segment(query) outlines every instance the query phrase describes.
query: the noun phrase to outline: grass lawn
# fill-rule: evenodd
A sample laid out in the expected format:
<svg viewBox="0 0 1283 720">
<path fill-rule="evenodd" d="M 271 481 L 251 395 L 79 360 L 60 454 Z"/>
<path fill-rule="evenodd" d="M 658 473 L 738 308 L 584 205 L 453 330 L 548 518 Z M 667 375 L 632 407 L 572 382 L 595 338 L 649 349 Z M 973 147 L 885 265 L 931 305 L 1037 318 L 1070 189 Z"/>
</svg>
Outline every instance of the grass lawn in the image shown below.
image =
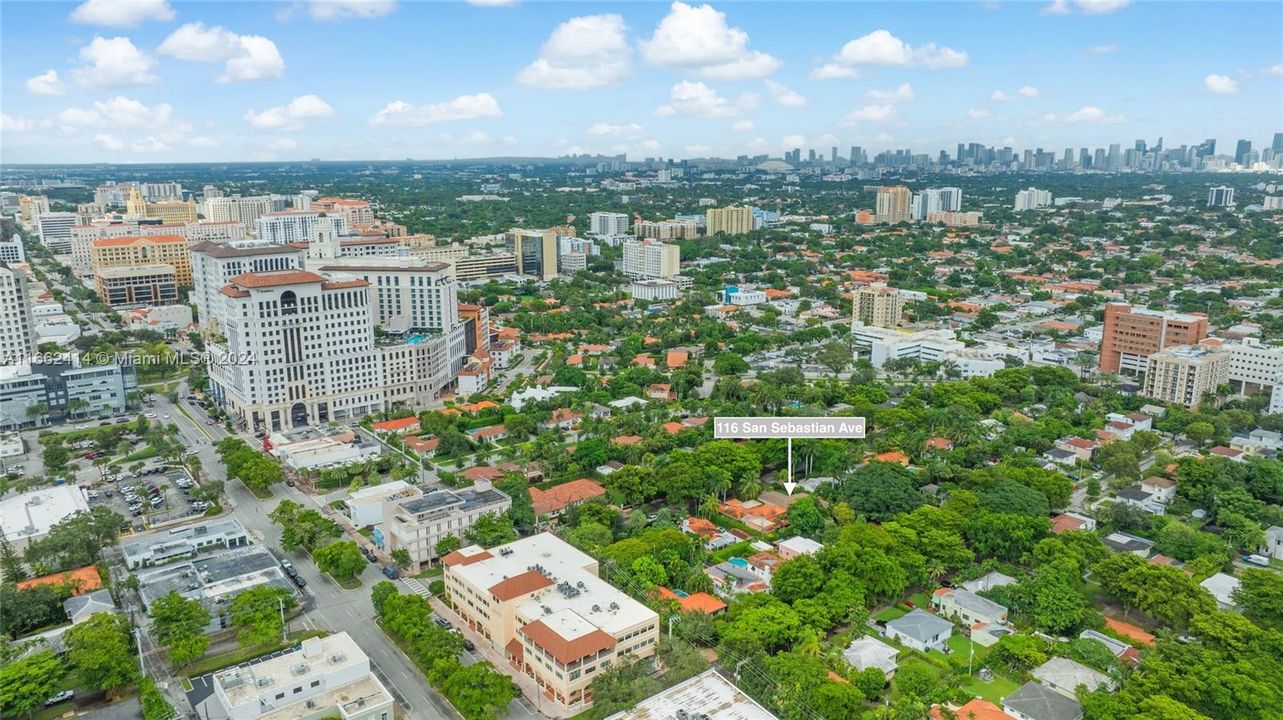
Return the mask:
<svg viewBox="0 0 1283 720">
<path fill-rule="evenodd" d="M 334 576 L 326 574 L 327 577 L 345 590 L 353 590 L 362 587 L 362 582 L 359 576 L 354 576 L 350 578 L 344 579 L 335 578 Z"/>
<path fill-rule="evenodd" d="M 155 448 L 149 445 L 127 456 L 121 460 L 116 461 L 122 463 L 131 463 L 140 461 L 157 456 L 157 452 Z"/>
<path fill-rule="evenodd" d="M 874 618 L 879 621 L 886 622 L 897 619 L 907 614 L 907 610 L 899 606 L 892 606 L 874 615 Z"/>
<path fill-rule="evenodd" d="M 242 485 L 258 499 L 261 500 L 272 499 L 273 494 L 270 488 L 264 490 L 260 492 L 246 484 L 242 480 Z"/>
<path fill-rule="evenodd" d="M 301 631 L 289 633 L 289 643 L 277 643 L 246 648 L 239 648 L 199 659 L 179 670 L 178 674 L 187 677 L 194 677 L 235 665 L 289 647 L 310 637 L 322 637 L 330 633 L 323 631 Z"/>
<path fill-rule="evenodd" d="M 443 574 L 443 567 L 437 566 L 428 569 L 412 577 L 419 579 L 425 579 L 429 580 L 442 578 Z"/>
<path fill-rule="evenodd" d="M 999 705 L 1000 699 L 1012 693 L 1021 686 L 1018 683 L 1004 676 L 995 674 L 992 682 L 986 684 L 974 676 L 968 682 L 962 685 L 962 689 L 977 696 Z"/>
<path fill-rule="evenodd" d="M 912 603 L 914 608 L 927 609 L 931 607 L 930 603 L 931 597 L 928 593 L 922 592 L 911 595 L 907 600 Z"/>
</svg>

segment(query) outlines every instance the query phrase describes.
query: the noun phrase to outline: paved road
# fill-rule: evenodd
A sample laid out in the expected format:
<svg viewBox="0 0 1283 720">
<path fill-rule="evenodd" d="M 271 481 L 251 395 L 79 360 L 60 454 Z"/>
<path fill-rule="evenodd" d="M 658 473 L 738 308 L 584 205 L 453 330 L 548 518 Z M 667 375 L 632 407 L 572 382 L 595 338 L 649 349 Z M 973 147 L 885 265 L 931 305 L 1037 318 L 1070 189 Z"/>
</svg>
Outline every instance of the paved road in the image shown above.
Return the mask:
<svg viewBox="0 0 1283 720">
<path fill-rule="evenodd" d="M 322 576 L 312 562 L 303 555 L 287 553 L 280 549 L 280 529 L 267 518 L 279 499 L 287 497 L 310 507 L 317 507 L 313 499 L 293 488 L 277 486 L 272 500 L 259 501 L 237 481 L 226 485 L 230 511 L 259 541 L 281 556 L 290 558 L 308 583 L 306 592 L 312 599 L 303 615 L 292 621 L 293 629 L 311 628 L 348 632 L 367 655 L 393 692 L 408 705 L 408 715 L 416 719 L 455 720 L 459 716 L 439 694 L 431 688 L 416 667 L 400 652 L 373 622 L 374 612 L 370 597 L 370 587 L 383 578 L 376 564 L 367 565 L 362 577 L 363 587 L 350 591 L 344 590 Z M 162 415 L 168 413 L 179 427 L 180 438 L 200 457 L 204 473 L 216 480 L 226 480 L 225 472 L 215 453 L 211 443 L 229 435 L 222 427 L 203 424 L 205 419 L 198 409 L 186 404 L 186 411 L 199 419 L 195 422 L 172 407 L 166 398 L 157 397 L 155 410 Z"/>
</svg>

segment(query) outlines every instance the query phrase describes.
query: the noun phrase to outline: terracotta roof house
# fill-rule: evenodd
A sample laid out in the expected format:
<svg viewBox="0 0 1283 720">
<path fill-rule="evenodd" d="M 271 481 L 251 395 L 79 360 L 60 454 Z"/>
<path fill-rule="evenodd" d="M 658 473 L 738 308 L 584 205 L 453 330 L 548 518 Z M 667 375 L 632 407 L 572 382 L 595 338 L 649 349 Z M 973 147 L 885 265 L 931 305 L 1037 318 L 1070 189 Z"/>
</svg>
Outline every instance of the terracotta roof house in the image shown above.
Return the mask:
<svg viewBox="0 0 1283 720">
<path fill-rule="evenodd" d="M 875 455 L 872 460 L 877 462 L 896 463 L 906 467 L 910 464 L 910 458 L 905 454 L 897 450 L 893 450 Z"/>
<path fill-rule="evenodd" d="M 384 421 L 372 424 L 371 429 L 377 432 L 386 432 L 400 434 L 419 431 L 420 427 L 420 422 L 418 418 L 414 416 Z"/>
<path fill-rule="evenodd" d="M 25 590 L 34 587 L 68 585 L 72 586 L 72 596 L 79 595 L 102 589 L 103 585 L 101 577 L 95 566 L 86 566 L 78 569 L 27 579 L 16 583 L 16 590 Z"/>
<path fill-rule="evenodd" d="M 414 436 L 404 438 L 403 445 L 421 457 L 433 457 L 439 444 L 439 438 L 435 437 L 426 438 Z"/>
<path fill-rule="evenodd" d="M 529 489 L 534 512 L 537 518 L 545 520 L 557 517 L 568 507 L 579 504 L 589 499 L 605 495 L 606 491 L 600 484 L 585 478 L 561 484 L 544 491 L 534 486 Z"/>
<path fill-rule="evenodd" d="M 689 354 L 685 351 L 675 350 L 670 350 L 666 352 L 665 365 L 670 369 L 684 368 L 689 358 Z"/>
<path fill-rule="evenodd" d="M 924 444 L 924 449 L 928 450 L 943 451 L 949 451 L 953 449 L 953 443 L 949 438 L 937 437 L 928 438 Z"/>
<path fill-rule="evenodd" d="M 622 435 L 612 438 L 611 442 L 616 445 L 623 446 L 637 445 L 641 443 L 643 439 L 639 436 L 635 435 Z"/>
</svg>

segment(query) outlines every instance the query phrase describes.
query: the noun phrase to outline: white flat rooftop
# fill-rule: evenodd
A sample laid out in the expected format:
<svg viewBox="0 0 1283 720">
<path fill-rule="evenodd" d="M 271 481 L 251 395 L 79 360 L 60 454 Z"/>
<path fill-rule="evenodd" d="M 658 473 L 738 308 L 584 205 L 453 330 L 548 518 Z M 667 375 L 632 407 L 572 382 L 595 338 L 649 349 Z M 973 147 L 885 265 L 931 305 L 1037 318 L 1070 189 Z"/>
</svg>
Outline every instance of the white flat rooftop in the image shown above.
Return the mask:
<svg viewBox="0 0 1283 720">
<path fill-rule="evenodd" d="M 0 502 L 0 527 L 11 542 L 26 541 L 42 537 L 47 534 L 52 526 L 78 511 L 88 511 L 88 503 L 82 489 L 74 485 L 64 485 L 44 488 L 11 497 Z"/>
<path fill-rule="evenodd" d="M 647 699 L 630 709 L 612 715 L 606 720 L 671 720 L 678 717 L 678 710 L 685 710 L 689 717 L 697 713 L 706 714 L 710 720 L 779 720 L 773 714 L 748 696 L 715 670 L 711 669 L 699 675 Z"/>
</svg>

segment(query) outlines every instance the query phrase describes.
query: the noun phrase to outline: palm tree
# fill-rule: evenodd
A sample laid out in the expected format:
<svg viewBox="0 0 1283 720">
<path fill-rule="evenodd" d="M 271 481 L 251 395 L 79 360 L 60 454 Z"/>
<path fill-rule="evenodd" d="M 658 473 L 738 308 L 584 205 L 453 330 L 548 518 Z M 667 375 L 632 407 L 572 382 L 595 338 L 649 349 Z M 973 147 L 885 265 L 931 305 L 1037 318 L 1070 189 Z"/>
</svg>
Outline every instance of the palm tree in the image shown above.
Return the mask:
<svg viewBox="0 0 1283 720">
<path fill-rule="evenodd" d="M 711 518 L 717 515 L 720 511 L 720 504 L 715 494 L 710 494 L 702 501 L 699 507 L 699 516 L 706 518 Z"/>
<path fill-rule="evenodd" d="M 798 652 L 804 655 L 812 657 L 818 657 L 821 653 L 823 646 L 818 633 L 812 628 L 807 627 L 804 631 L 797 645 Z"/>
</svg>

